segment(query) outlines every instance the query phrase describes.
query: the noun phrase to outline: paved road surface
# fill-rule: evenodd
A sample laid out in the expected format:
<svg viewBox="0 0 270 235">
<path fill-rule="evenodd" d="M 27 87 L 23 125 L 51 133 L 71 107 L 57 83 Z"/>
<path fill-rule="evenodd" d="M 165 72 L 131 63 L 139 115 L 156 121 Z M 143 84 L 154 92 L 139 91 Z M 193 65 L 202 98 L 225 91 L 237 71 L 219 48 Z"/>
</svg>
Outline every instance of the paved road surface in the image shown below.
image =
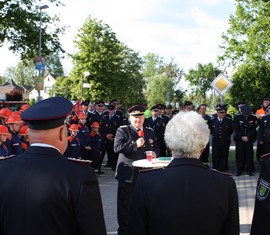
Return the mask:
<svg viewBox="0 0 270 235">
<path fill-rule="evenodd" d="M 259 175 L 259 167 L 260 166 L 256 165 L 256 172 L 254 176 L 242 175 L 238 177 L 233 175 L 234 180 L 235 179 L 238 191 L 239 201 L 240 225 L 240 235 L 248 235 L 250 230 L 250 225 L 252 220 L 254 203 L 254 198 L 258 175 Z M 118 227 L 116 215 L 116 204 L 117 186 L 117 182 L 114 178 L 114 172 L 108 168 L 103 168 L 105 174 L 98 177 L 102 197 L 106 226 L 107 230 L 107 234 L 112 234 L 117 235 L 117 227 Z M 230 172 L 235 174 L 236 170 L 233 164 L 230 168 Z"/>
</svg>

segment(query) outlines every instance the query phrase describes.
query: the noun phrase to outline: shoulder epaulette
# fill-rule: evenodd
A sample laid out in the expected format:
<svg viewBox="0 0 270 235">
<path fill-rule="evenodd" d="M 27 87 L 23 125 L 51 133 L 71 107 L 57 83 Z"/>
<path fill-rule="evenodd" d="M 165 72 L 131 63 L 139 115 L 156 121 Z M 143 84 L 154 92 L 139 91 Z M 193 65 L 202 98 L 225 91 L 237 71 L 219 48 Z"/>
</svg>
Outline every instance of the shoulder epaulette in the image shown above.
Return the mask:
<svg viewBox="0 0 270 235">
<path fill-rule="evenodd" d="M 270 158 L 270 153 L 266 153 L 268 154 L 265 154 L 261 156 L 261 160 L 264 160 Z"/>
<path fill-rule="evenodd" d="M 230 117 L 225 116 L 224 118 L 226 118 L 230 120 L 232 120 L 232 118 Z"/>
<path fill-rule="evenodd" d="M 129 126 L 127 125 L 121 125 L 120 128 L 127 128 Z"/>
<path fill-rule="evenodd" d="M 156 171 L 163 170 L 163 167 L 158 167 L 160 168 L 147 168 L 139 170 L 140 173 L 146 173 Z"/>
<path fill-rule="evenodd" d="M 215 116 L 213 116 L 212 115 L 211 120 L 215 119 Z"/>
<path fill-rule="evenodd" d="M 150 127 L 144 127 L 149 130 L 154 131 L 154 129 Z"/>
<path fill-rule="evenodd" d="M 6 157 L 0 158 L 0 162 L 2 160 L 4 160 L 10 159 L 16 157 L 16 155 L 11 155 Z"/>
<path fill-rule="evenodd" d="M 219 171 L 215 169 L 211 169 L 212 171 L 218 173 L 228 176 L 233 176 L 233 174 L 226 172 Z"/>
<path fill-rule="evenodd" d="M 68 158 L 66 159 L 72 162 L 77 163 L 78 163 L 82 165 L 86 165 L 89 166 L 92 161 L 88 160 L 79 159 L 73 158 Z"/>
</svg>

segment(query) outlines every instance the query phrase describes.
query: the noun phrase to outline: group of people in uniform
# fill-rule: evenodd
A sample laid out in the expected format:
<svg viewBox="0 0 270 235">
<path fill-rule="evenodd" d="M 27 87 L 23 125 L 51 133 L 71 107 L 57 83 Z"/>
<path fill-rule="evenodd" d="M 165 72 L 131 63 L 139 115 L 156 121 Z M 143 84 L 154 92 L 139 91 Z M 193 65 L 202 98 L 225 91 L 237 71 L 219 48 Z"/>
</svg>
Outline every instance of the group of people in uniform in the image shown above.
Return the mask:
<svg viewBox="0 0 270 235">
<path fill-rule="evenodd" d="M 115 171 L 115 177 L 118 182 L 117 199 L 117 218 L 119 226 L 118 235 L 139 234 L 231 234 L 239 234 L 239 217 L 237 192 L 234 180 L 225 173 L 228 168 L 228 157 L 231 140 L 235 140 L 237 172 L 238 177 L 245 171 L 251 176 L 254 170 L 253 151 L 254 141 L 259 140 L 262 171 L 258 183 L 252 230 L 252 235 L 269 233 L 270 227 L 262 223 L 264 215 L 270 214 L 269 205 L 270 176 L 269 171 L 270 157 L 270 99 L 264 99 L 263 104 L 264 115 L 253 115 L 250 106 L 243 102 L 239 104 L 239 112 L 232 118 L 227 112 L 228 106 L 220 104 L 216 106 L 216 114 L 208 116 L 206 104 L 201 104 L 195 112 L 192 102 L 186 100 L 183 110 L 172 110 L 172 107 L 159 104 L 152 106 L 147 114 L 145 105 L 134 105 L 127 110 L 128 117 L 119 109 L 117 100 L 113 99 L 105 109 L 105 102 L 101 100 L 93 104 L 85 100 L 79 104 L 79 109 L 69 101 L 60 97 L 51 97 L 32 106 L 22 106 L 20 110 L 12 112 L 4 107 L 0 111 L 0 151 L 1 155 L 0 168 L 1 175 L 10 175 L 0 183 L 0 228 L 7 234 L 90 234 L 106 234 L 103 212 L 97 176 L 103 174 L 101 168 L 106 152 L 108 157 L 107 165 Z M 142 171 L 132 165 L 135 160 L 145 159 L 147 151 L 152 151 L 153 157 L 172 156 L 172 161 L 165 169 Z M 208 168 L 210 145 L 212 150 L 213 171 Z M 80 164 L 75 159 L 91 160 L 91 167 Z M 194 220 L 198 221 L 197 226 L 191 225 Z M 213 138 L 211 145 L 209 138 L 210 133 Z M 210 220 L 208 215 L 213 215 Z"/>
</svg>

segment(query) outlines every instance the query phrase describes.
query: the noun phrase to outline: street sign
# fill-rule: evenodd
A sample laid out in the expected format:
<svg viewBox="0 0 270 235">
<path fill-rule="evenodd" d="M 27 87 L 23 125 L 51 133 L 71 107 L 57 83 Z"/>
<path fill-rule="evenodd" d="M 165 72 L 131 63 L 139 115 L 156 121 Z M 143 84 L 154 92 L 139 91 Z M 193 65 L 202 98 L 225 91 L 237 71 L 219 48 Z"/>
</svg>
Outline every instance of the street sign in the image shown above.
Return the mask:
<svg viewBox="0 0 270 235">
<path fill-rule="evenodd" d="M 91 87 L 90 83 L 83 83 L 83 88 L 90 88 Z"/>
<path fill-rule="evenodd" d="M 225 75 L 221 73 L 221 74 L 218 75 L 211 84 L 212 87 L 221 95 L 225 94 L 233 85 L 233 84 Z"/>
<path fill-rule="evenodd" d="M 39 76 L 35 76 L 34 81 L 35 89 L 38 90 L 43 90 L 43 78 Z"/>
</svg>

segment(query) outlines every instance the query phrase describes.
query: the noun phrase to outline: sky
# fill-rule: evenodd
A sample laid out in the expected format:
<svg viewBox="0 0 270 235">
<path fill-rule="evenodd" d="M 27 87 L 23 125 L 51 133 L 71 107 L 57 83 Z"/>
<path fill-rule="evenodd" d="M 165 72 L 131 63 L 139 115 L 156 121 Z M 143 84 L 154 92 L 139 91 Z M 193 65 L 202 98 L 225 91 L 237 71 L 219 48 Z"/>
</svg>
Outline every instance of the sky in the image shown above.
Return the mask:
<svg viewBox="0 0 270 235">
<path fill-rule="evenodd" d="M 83 25 L 89 16 L 102 21 L 110 27 L 118 39 L 129 47 L 143 56 L 149 53 L 156 53 L 166 61 L 173 59 L 186 74 L 190 68 L 195 68 L 198 63 L 205 64 L 211 62 L 216 64 L 217 56 L 222 53 L 218 46 L 222 44 L 221 35 L 227 30 L 229 17 L 235 10 L 235 4 L 233 0 L 61 0 L 64 6 L 57 7 L 44 0 L 41 5 L 45 4 L 50 5 L 48 9 L 44 10 L 44 14 L 54 15 L 58 15 L 60 19 L 60 24 L 69 26 L 66 34 L 60 37 L 61 42 L 65 51 L 70 54 L 77 52 L 73 42 L 79 30 Z M 14 54 L 8 50 L 7 45 L 4 45 L 0 50 L 2 59 L 0 65 L 0 76 L 3 75 L 7 67 L 12 66 L 16 66 L 19 61 L 19 56 Z M 62 62 L 66 76 L 72 69 L 72 61 L 66 57 Z"/>
</svg>

